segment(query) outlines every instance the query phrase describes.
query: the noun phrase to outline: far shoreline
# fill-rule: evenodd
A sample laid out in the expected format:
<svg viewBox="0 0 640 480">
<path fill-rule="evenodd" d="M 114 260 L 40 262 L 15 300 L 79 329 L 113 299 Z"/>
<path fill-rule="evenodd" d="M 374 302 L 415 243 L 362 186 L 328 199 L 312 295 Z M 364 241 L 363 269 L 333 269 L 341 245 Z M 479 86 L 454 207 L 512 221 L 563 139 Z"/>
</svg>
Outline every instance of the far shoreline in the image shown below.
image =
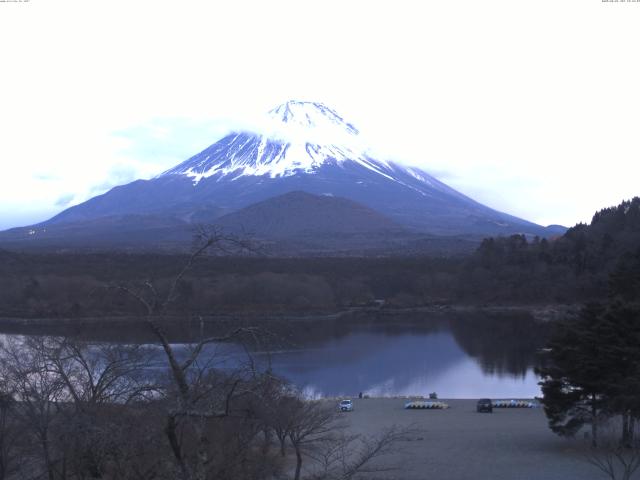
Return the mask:
<svg viewBox="0 0 640 480">
<path fill-rule="evenodd" d="M 309 313 L 289 312 L 271 312 L 267 313 L 247 312 L 227 312 L 209 315 L 186 314 L 182 315 L 173 314 L 156 317 L 166 324 L 179 324 L 187 319 L 212 324 L 220 323 L 225 324 L 236 322 L 245 325 L 254 321 L 257 325 L 272 322 L 289 322 L 293 323 L 337 320 L 342 319 L 357 319 L 365 315 L 371 321 L 380 321 L 400 315 L 427 314 L 439 315 L 450 314 L 493 314 L 497 315 L 528 314 L 535 320 L 542 322 L 551 322 L 575 315 L 580 310 L 580 305 L 572 304 L 516 305 L 499 305 L 435 304 L 426 306 L 404 307 L 385 306 L 381 307 L 352 307 L 331 312 L 313 312 Z M 120 325 L 125 326 L 144 325 L 148 318 L 143 315 L 113 315 L 111 316 L 58 316 L 54 317 L 0 316 L 0 333 L 7 327 L 48 327 L 82 325 L 100 325 L 111 326 Z"/>
</svg>

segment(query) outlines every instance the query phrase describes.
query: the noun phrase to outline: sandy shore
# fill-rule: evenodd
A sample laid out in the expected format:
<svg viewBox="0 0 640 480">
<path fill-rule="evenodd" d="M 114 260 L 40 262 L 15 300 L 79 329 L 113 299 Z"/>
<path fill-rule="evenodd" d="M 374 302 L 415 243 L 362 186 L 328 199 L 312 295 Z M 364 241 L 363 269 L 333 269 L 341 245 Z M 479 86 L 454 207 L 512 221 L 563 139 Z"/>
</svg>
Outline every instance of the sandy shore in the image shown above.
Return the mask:
<svg viewBox="0 0 640 480">
<path fill-rule="evenodd" d="M 404 399 L 354 399 L 354 412 L 342 414 L 353 432 L 373 435 L 388 426 L 397 425 L 417 428 L 421 431 L 400 444 L 400 453 L 387 457 L 384 463 L 400 465 L 403 469 L 385 474 L 385 478 L 403 479 L 468 480 L 576 480 L 600 479 L 605 477 L 584 459 L 585 442 L 581 440 L 568 440 L 558 437 L 548 429 L 546 418 L 542 409 L 494 409 L 494 413 L 477 413 L 475 409 L 476 400 L 443 400 L 451 406 L 446 410 L 404 410 Z"/>
</svg>

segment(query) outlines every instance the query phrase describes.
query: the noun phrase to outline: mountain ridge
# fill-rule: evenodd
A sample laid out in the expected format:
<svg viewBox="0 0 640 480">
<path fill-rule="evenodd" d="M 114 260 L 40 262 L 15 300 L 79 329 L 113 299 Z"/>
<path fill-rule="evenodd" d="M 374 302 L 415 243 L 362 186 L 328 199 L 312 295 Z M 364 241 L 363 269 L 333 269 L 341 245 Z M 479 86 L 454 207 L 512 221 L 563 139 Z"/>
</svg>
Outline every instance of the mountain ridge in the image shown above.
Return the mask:
<svg viewBox="0 0 640 480">
<path fill-rule="evenodd" d="M 372 158 L 361 142 L 358 129 L 322 103 L 290 101 L 270 111 L 271 135 L 241 131 L 232 133 L 193 156 L 149 180 L 139 180 L 116 187 L 79 205 L 69 208 L 37 226 L 43 228 L 65 224 L 75 224 L 79 229 L 84 221 L 88 228 L 94 228 L 102 217 L 107 223 L 117 217 L 121 220 L 130 216 L 164 217 L 187 225 L 200 222 L 215 223 L 218 219 L 254 204 L 292 192 L 301 191 L 313 195 L 330 195 L 355 202 L 390 220 L 405 230 L 427 235 L 484 237 L 488 236 L 518 234 L 548 236 L 563 232 L 555 227 L 547 228 L 485 206 L 448 186 L 421 169 Z"/>
</svg>

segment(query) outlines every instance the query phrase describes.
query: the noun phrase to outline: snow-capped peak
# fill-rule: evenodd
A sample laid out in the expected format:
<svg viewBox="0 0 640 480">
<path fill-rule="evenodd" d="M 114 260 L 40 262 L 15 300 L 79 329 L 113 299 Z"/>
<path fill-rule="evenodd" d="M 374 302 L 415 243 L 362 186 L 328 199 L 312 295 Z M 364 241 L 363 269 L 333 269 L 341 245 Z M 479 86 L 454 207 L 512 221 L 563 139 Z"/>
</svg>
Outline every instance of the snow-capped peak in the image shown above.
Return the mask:
<svg viewBox="0 0 640 480">
<path fill-rule="evenodd" d="M 290 125 L 297 125 L 308 128 L 327 128 L 332 129 L 339 126 L 343 131 L 351 135 L 357 135 L 359 132 L 354 126 L 347 122 L 332 109 L 322 103 L 291 100 L 275 108 L 269 112 L 270 116 L 274 119 Z"/>
<path fill-rule="evenodd" d="M 345 162 L 354 162 L 390 179 L 387 163 L 370 159 L 358 135 L 359 131 L 332 109 L 321 103 L 291 100 L 268 112 L 267 122 L 261 132 L 244 132 L 232 133 L 204 151 L 160 175 L 184 175 L 192 178 L 195 185 L 205 178 L 214 177 L 219 180 L 226 177 L 232 180 L 245 176 L 287 177 L 301 173 L 314 174 L 325 164 L 341 165 Z"/>
</svg>

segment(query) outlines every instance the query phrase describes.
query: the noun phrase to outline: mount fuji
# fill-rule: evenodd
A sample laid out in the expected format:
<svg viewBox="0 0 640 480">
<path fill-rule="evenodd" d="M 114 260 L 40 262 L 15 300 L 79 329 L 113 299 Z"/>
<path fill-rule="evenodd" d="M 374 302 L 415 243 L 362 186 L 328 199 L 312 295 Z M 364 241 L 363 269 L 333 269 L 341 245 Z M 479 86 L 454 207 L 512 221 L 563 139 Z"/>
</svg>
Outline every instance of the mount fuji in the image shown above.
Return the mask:
<svg viewBox="0 0 640 480">
<path fill-rule="evenodd" d="M 367 210 L 366 234 L 418 236 L 456 236 L 475 237 L 518 233 L 545 236 L 563 232 L 562 228 L 544 227 L 487 207 L 456 191 L 420 169 L 373 158 L 362 141 L 358 129 L 322 103 L 290 101 L 270 111 L 267 125 L 261 133 L 246 131 L 233 132 L 194 156 L 149 180 L 139 180 L 120 186 L 69 209 L 38 225 L 10 230 L 0 235 L 0 242 L 24 240 L 45 244 L 98 244 L 129 245 L 136 237 L 138 245 L 152 246 L 182 242 L 190 225 L 201 223 L 219 223 L 228 227 L 257 228 L 257 235 L 274 236 L 259 229 L 269 215 L 285 218 L 291 212 L 287 230 L 294 237 L 303 230 L 295 228 L 296 218 L 306 224 L 315 217 L 318 225 L 329 225 L 318 217 L 331 211 L 336 223 L 325 231 L 331 236 L 354 235 L 353 220 L 358 213 Z M 268 201 L 291 192 L 307 193 L 286 197 L 286 201 Z M 346 201 L 326 202 L 332 197 Z M 248 208 L 261 201 L 260 208 Z"/>
</svg>

